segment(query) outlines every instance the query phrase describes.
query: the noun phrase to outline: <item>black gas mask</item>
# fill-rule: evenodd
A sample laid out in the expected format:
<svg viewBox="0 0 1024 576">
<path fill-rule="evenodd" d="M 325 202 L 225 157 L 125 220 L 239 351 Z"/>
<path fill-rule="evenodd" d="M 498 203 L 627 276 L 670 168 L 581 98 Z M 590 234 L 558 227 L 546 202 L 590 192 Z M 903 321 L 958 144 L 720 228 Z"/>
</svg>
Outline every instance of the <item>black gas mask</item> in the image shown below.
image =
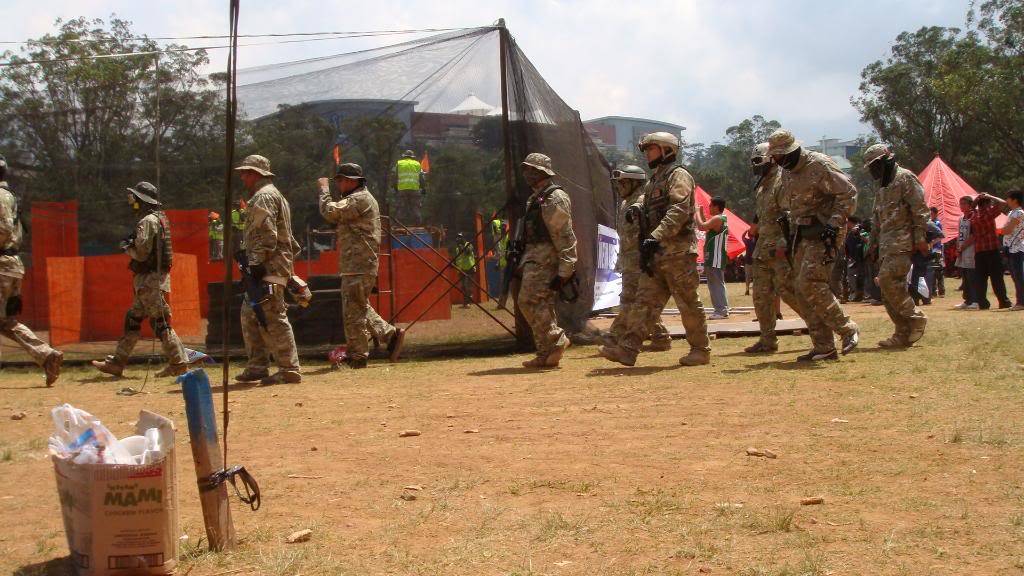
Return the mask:
<svg viewBox="0 0 1024 576">
<path fill-rule="evenodd" d="M 801 157 L 802 151 L 802 147 L 798 147 L 791 152 L 776 158 L 776 163 L 785 170 L 790 171 L 796 167 Z"/>
<path fill-rule="evenodd" d="M 751 159 L 751 171 L 755 177 L 760 178 L 769 172 L 771 165 L 771 159 L 763 156 L 759 156 Z"/>
<path fill-rule="evenodd" d="M 892 183 L 895 174 L 896 160 L 892 153 L 887 156 L 881 157 L 872 162 L 867 166 L 870 174 L 873 179 L 879 182 L 881 186 L 885 187 Z"/>
</svg>

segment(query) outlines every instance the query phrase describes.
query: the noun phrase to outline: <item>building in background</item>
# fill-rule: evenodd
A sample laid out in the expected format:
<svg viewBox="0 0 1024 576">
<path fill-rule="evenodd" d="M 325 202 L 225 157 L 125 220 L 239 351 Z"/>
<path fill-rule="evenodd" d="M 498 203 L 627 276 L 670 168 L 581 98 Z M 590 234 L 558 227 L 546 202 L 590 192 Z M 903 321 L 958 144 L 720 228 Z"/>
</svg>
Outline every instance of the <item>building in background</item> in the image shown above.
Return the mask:
<svg viewBox="0 0 1024 576">
<path fill-rule="evenodd" d="M 807 150 L 823 153 L 833 158 L 844 172 L 850 173 L 853 167 L 850 158 L 862 151 L 862 147 L 857 140 L 841 140 L 837 138 L 832 138 L 822 137 L 817 145 L 807 146 Z"/>
<path fill-rule="evenodd" d="M 634 151 L 640 138 L 645 134 L 662 131 L 671 133 L 682 139 L 683 126 L 656 120 L 619 116 L 608 116 L 585 121 L 583 123 L 588 133 L 600 149 L 613 148 L 623 152 Z"/>
</svg>

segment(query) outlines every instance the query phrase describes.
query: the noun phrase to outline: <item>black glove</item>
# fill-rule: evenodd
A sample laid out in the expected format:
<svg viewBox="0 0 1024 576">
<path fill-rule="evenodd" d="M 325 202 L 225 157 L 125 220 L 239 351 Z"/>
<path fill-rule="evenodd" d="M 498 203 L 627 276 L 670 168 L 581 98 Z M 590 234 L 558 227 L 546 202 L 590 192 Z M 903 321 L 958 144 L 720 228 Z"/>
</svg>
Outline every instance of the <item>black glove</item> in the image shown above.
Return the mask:
<svg viewBox="0 0 1024 576">
<path fill-rule="evenodd" d="M 652 238 L 647 238 L 641 243 L 640 250 L 641 254 L 647 257 L 653 256 L 655 254 L 660 251 L 661 247 L 659 241 Z"/>
<path fill-rule="evenodd" d="M 640 219 L 640 207 L 637 205 L 630 205 L 626 210 L 624 216 L 626 222 L 631 224 Z"/>
<path fill-rule="evenodd" d="M 250 265 L 250 273 L 252 278 L 260 282 L 267 273 L 266 266 L 263 264 Z"/>
<path fill-rule="evenodd" d="M 820 236 L 822 241 L 827 244 L 833 244 L 836 242 L 838 234 L 838 228 L 829 224 L 825 224 Z"/>
</svg>

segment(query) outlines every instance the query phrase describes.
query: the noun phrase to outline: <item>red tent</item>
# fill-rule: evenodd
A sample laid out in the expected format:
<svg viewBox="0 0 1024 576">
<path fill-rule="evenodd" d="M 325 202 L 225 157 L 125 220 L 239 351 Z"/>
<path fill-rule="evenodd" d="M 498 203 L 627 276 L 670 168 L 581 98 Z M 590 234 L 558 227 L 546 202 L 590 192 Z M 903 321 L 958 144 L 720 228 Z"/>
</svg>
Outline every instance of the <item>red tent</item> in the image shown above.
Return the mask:
<svg viewBox="0 0 1024 576">
<path fill-rule="evenodd" d="M 727 253 L 729 258 L 733 259 L 744 252 L 746 248 L 742 239 L 744 234 L 751 226 L 728 209 L 726 209 L 725 214 L 727 218 L 728 226 Z M 695 196 L 705 218 L 710 214 L 710 204 L 711 196 L 698 185 L 695 190 Z M 698 263 L 703 261 L 705 233 L 698 230 Z"/>
<path fill-rule="evenodd" d="M 944 242 L 956 239 L 958 234 L 959 220 L 962 215 L 959 205 L 959 199 L 963 196 L 977 197 L 977 192 L 944 162 L 937 154 L 933 161 L 920 173 L 919 178 L 924 188 L 926 204 L 930 207 L 937 207 L 944 234 Z M 1006 222 L 1006 215 L 997 218 L 996 225 L 1001 228 Z"/>
</svg>

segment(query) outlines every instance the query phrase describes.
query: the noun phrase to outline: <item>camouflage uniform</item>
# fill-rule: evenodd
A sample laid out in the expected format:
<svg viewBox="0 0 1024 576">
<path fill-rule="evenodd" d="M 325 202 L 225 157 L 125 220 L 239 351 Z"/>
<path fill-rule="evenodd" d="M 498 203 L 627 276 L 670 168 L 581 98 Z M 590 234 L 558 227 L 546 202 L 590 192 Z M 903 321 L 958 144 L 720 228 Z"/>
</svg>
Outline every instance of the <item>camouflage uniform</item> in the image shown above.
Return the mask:
<svg viewBox="0 0 1024 576">
<path fill-rule="evenodd" d="M 570 197 L 557 185 L 552 183 L 540 191 L 536 191 L 528 198 L 523 220 L 524 241 L 525 245 L 518 273 L 521 279 L 516 300 L 517 306 L 529 325 L 532 332 L 538 359 L 547 358 L 556 348 L 563 349 L 569 345 L 569 341 L 562 328 L 557 325 L 555 310 L 556 291 L 551 288 L 552 280 L 556 277 L 568 278 L 573 275 L 577 258 L 576 239 L 572 226 Z"/>
<path fill-rule="evenodd" d="M 51 355 L 58 354 L 55 350 L 41 340 L 26 326 L 18 321 L 14 314 L 8 314 L 8 306 L 12 299 L 20 300 L 22 280 L 24 276 L 25 269 L 18 253 L 23 236 L 23 230 L 18 214 L 17 200 L 6 181 L 0 180 L 0 253 L 0 319 L 0 333 L 15 342 L 25 350 L 37 365 L 42 366 Z"/>
<path fill-rule="evenodd" d="M 366 359 L 369 354 L 369 339 L 371 334 L 380 342 L 389 342 L 396 332 L 396 328 L 384 320 L 373 308 L 369 301 L 370 294 L 377 282 L 378 270 L 378 254 L 381 237 L 380 215 L 377 201 L 364 185 L 351 192 L 338 201 L 334 202 L 328 189 L 321 188 L 319 203 L 320 212 L 327 221 L 337 225 L 343 318 L 348 357 Z"/>
<path fill-rule="evenodd" d="M 289 204 L 267 176 L 256 184 L 254 193 L 249 201 L 243 234 L 243 246 L 250 265 L 254 266 L 261 265 L 265 266 L 267 276 L 287 278 L 293 275 L 293 260 L 295 252 L 300 248 L 292 234 L 290 208 Z M 287 306 L 284 299 L 284 286 L 270 283 L 271 296 L 261 304 L 267 323 L 266 330 L 262 329 L 247 299 L 241 310 L 241 324 L 248 360 L 247 369 L 254 372 L 267 371 L 271 354 L 282 372 L 299 372 L 300 366 L 293 331 L 287 317 Z"/>
<path fill-rule="evenodd" d="M 915 306 L 907 288 L 907 277 L 911 267 L 911 256 L 917 244 L 925 241 L 926 224 L 929 217 L 929 211 L 925 202 L 923 188 L 917 177 L 909 170 L 896 166 L 892 182 L 887 186 L 880 188 L 876 194 L 873 211 L 872 244 L 878 246 L 880 261 L 878 275 L 882 298 L 886 311 L 896 327 L 890 343 L 895 346 L 908 346 L 921 338 L 927 320 L 925 314 Z"/>
<path fill-rule="evenodd" d="M 641 274 L 639 278 L 637 303 L 629 311 L 625 319 L 625 334 L 618 344 L 629 355 L 635 357 L 651 326 L 658 322 L 669 296 L 674 298 L 681 315 L 691 355 L 683 358 L 699 359 L 699 363 L 706 363 L 710 355 L 709 340 L 703 306 L 698 296 L 699 274 L 697 270 L 697 241 L 694 229 L 695 187 L 692 175 L 679 165 L 661 164 L 655 170 L 643 190 L 642 218 L 654 229 L 647 235 L 660 243 L 661 250 L 653 258 L 651 275 Z"/>
<path fill-rule="evenodd" d="M 781 169 L 772 165 L 756 189 L 756 211 L 758 218 L 758 237 L 753 256 L 753 302 L 760 329 L 759 344 L 768 351 L 777 349 L 776 323 L 777 319 L 776 298 L 778 297 L 799 314 L 801 310 L 800 302 L 795 292 L 793 268 L 787 257 L 776 258 L 777 250 L 786 251 L 787 242 L 778 219 L 786 214 L 789 204 L 782 183 Z"/>
<path fill-rule="evenodd" d="M 619 237 L 619 251 L 616 268 L 622 274 L 622 289 L 620 295 L 619 312 L 608 331 L 617 343 L 623 338 L 625 331 L 625 320 L 637 302 L 640 279 L 644 274 L 640 269 L 639 244 L 639 221 L 628 222 L 625 216 L 627 209 L 631 206 L 643 204 L 642 187 L 638 187 L 634 192 L 621 201 L 616 226 Z M 660 316 L 645 334 L 645 338 L 649 335 L 655 349 L 667 349 L 671 347 L 671 337 L 667 328 L 660 320 Z"/>
<path fill-rule="evenodd" d="M 171 366 L 182 367 L 186 362 L 186 357 L 182 344 L 171 326 L 171 310 L 167 302 L 167 295 L 171 290 L 170 273 L 156 268 L 164 268 L 168 263 L 161 262 L 152 265 L 154 269 L 136 272 L 133 281 L 133 300 L 125 318 L 125 333 L 118 342 L 113 359 L 118 366 L 125 366 L 141 335 L 142 322 L 148 318 L 154 332 L 160 340 L 163 352 Z M 171 240 L 169 222 L 162 211 L 154 211 L 145 215 L 137 224 L 133 241 L 125 248 L 126 252 L 138 266 L 156 262 L 156 258 L 169 257 L 171 253 Z"/>
<path fill-rule="evenodd" d="M 802 149 L 797 164 L 783 174 L 783 185 L 790 204 L 790 223 L 799 233 L 794 261 L 796 293 L 800 302 L 800 311 L 807 324 L 813 347 L 812 353 L 825 353 L 835 350 L 834 332 L 855 343 L 859 328 L 844 312 L 829 285 L 834 260 L 828 257 L 826 244 L 820 237 L 826 223 L 838 231 L 843 229 L 847 218 L 856 208 L 856 187 L 828 155 Z M 772 134 L 770 153 L 775 156 L 777 147 L 796 144 L 789 131 L 780 130 Z"/>
</svg>

